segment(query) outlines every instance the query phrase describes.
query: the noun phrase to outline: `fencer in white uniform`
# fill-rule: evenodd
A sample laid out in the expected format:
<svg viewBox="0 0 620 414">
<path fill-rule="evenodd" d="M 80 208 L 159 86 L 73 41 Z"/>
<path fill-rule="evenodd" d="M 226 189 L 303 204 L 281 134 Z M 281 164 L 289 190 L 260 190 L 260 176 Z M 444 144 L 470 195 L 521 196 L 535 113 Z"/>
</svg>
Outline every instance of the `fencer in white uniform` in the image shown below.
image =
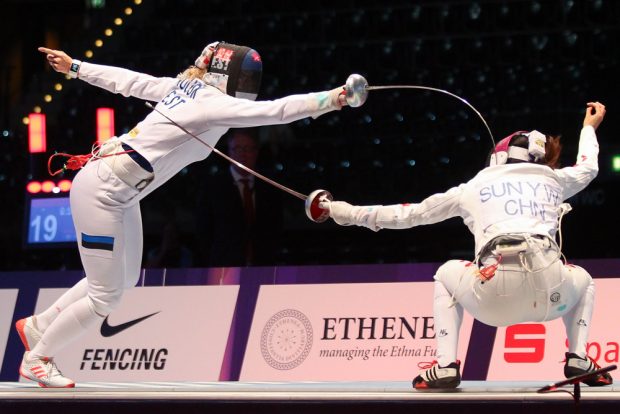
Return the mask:
<svg viewBox="0 0 620 414">
<path fill-rule="evenodd" d="M 500 141 L 490 156 L 489 165 L 468 182 L 431 196 L 419 203 L 382 206 L 353 206 L 345 202 L 325 200 L 320 204 L 338 224 L 363 226 L 375 231 L 382 229 L 404 229 L 438 222 L 454 217 L 461 217 L 475 238 L 475 257 L 474 261 L 450 260 L 441 266 L 434 277 L 434 311 L 437 348 L 437 360 L 423 370 L 413 381 L 414 388 L 454 388 L 460 383 L 460 363 L 457 358 L 457 342 L 464 309 L 481 322 L 494 326 L 505 326 L 530 321 L 547 321 L 563 317 L 569 343 L 564 370 L 567 377 L 595 370 L 598 365 L 585 354 L 594 300 L 594 284 L 590 275 L 583 268 L 563 263 L 556 237 L 561 216 L 571 208 L 564 201 L 586 187 L 597 176 L 599 147 L 595 131 L 605 115 L 605 107 L 598 103 L 588 103 L 581 133 L 576 164 L 570 167 L 554 168 L 559 156 L 559 140 L 534 131 L 528 132 L 520 131 Z M 606 385 L 613 381 L 608 373 L 585 382 L 591 385 Z"/>
<path fill-rule="evenodd" d="M 127 133 L 105 142 L 76 176 L 70 193 L 71 207 L 82 262 L 86 276 L 48 309 L 40 314 L 17 321 L 17 329 L 26 348 L 19 374 L 46 387 L 72 387 L 75 383 L 61 374 L 52 359 L 58 351 L 105 317 L 118 305 L 125 290 L 135 285 L 139 277 L 143 243 L 139 201 L 189 164 L 207 158 L 211 150 L 170 122 L 165 115 L 213 147 L 229 128 L 282 124 L 340 109 L 346 104 L 343 86 L 326 92 L 295 95 L 270 101 L 255 101 L 260 83 L 262 64 L 260 55 L 251 48 L 215 41 L 205 48 L 193 66 L 175 78 L 159 78 L 119 68 L 77 61 L 60 51 L 40 48 L 54 69 L 112 92 L 156 102 L 156 109 Z"/>
</svg>

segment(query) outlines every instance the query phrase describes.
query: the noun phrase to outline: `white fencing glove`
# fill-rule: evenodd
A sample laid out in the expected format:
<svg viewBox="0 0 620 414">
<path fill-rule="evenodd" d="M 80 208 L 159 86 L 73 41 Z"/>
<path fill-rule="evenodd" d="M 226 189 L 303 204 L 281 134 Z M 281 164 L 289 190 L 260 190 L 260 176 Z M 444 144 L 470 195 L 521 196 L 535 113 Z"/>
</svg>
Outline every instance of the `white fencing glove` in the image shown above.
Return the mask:
<svg viewBox="0 0 620 414">
<path fill-rule="evenodd" d="M 354 224 L 351 217 L 353 208 L 351 204 L 341 201 L 332 201 L 326 200 L 319 203 L 319 207 L 328 211 L 330 216 L 337 224 L 345 226 Z"/>
</svg>

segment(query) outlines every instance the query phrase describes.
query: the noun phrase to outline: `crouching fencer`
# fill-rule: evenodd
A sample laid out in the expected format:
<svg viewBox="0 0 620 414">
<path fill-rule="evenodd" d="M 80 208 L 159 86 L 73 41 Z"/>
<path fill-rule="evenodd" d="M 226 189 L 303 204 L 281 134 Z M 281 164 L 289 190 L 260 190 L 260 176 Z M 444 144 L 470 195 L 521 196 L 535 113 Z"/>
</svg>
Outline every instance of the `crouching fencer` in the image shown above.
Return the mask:
<svg viewBox="0 0 620 414">
<path fill-rule="evenodd" d="M 594 282 L 584 268 L 562 263 L 560 248 L 555 240 L 561 217 L 571 207 L 563 201 L 585 188 L 597 176 L 599 147 L 595 131 L 605 116 L 605 105 L 595 102 L 587 104 L 576 164 L 570 167 L 557 168 L 561 149 L 558 137 L 546 136 L 537 131 L 515 133 L 499 142 L 489 157 L 488 165 L 472 179 L 443 193 L 434 194 L 418 204 L 354 206 L 342 201 L 321 201 L 320 206 L 328 210 L 331 218 L 338 224 L 363 226 L 375 231 L 385 228 L 400 229 L 439 222 L 459 215 L 475 237 L 475 257 L 473 261 L 451 260 L 442 265 L 434 276 L 434 313 L 437 336 L 437 360 L 425 367 L 413 381 L 415 389 L 436 388 L 456 388 L 460 383 L 460 362 L 457 358 L 457 343 L 464 308 L 479 321 L 492 326 L 505 326 L 530 321 L 547 321 L 562 317 L 570 346 L 565 355 L 564 375 L 570 377 L 596 370 L 599 366 L 587 355 L 586 348 L 594 301 Z M 612 384 L 612 377 L 606 373 L 584 382 L 591 386 Z"/>
<path fill-rule="evenodd" d="M 221 42 L 208 44 L 193 65 L 174 78 L 159 78 L 119 68 L 78 61 L 61 51 L 39 48 L 54 70 L 115 93 L 156 102 L 155 110 L 128 132 L 105 143 L 97 150 L 81 159 L 88 160 L 75 177 L 70 194 L 71 209 L 78 240 L 79 251 L 86 276 L 42 313 L 18 321 L 16 327 L 26 349 L 20 368 L 20 374 L 44 387 L 74 387 L 74 382 L 61 374 L 52 359 L 62 348 L 100 322 L 118 306 L 125 289 L 134 286 L 139 278 L 143 244 L 139 201 L 189 164 L 206 158 L 211 152 L 206 143 L 213 147 L 228 129 L 288 123 L 308 117 L 316 117 L 347 105 L 344 87 L 322 92 L 294 95 L 270 101 L 256 101 L 262 74 L 261 56 L 252 48 Z M 195 136 L 188 135 L 170 120 L 173 120 Z"/>
</svg>

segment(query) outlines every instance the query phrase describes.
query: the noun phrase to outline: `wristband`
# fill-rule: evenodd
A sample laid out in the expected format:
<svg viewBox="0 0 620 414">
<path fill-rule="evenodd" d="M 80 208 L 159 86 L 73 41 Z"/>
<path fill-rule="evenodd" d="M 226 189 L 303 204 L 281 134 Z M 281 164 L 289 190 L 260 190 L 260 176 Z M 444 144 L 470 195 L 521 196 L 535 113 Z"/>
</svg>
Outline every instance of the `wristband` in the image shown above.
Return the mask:
<svg viewBox="0 0 620 414">
<path fill-rule="evenodd" d="M 78 73 L 82 62 L 80 60 L 74 59 L 73 59 L 68 72 L 69 77 L 74 79 L 78 77 Z"/>
</svg>

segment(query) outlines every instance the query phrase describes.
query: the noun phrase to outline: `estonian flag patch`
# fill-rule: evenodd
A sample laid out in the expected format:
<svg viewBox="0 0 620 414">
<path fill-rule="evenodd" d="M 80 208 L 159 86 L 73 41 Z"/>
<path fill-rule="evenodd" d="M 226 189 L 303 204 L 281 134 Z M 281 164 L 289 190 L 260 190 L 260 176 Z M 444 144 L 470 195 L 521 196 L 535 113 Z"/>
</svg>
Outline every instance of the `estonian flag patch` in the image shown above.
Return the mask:
<svg viewBox="0 0 620 414">
<path fill-rule="evenodd" d="M 114 237 L 106 236 L 95 236 L 81 233 L 81 244 L 84 248 L 104 250 L 113 251 L 114 241 Z"/>
</svg>

